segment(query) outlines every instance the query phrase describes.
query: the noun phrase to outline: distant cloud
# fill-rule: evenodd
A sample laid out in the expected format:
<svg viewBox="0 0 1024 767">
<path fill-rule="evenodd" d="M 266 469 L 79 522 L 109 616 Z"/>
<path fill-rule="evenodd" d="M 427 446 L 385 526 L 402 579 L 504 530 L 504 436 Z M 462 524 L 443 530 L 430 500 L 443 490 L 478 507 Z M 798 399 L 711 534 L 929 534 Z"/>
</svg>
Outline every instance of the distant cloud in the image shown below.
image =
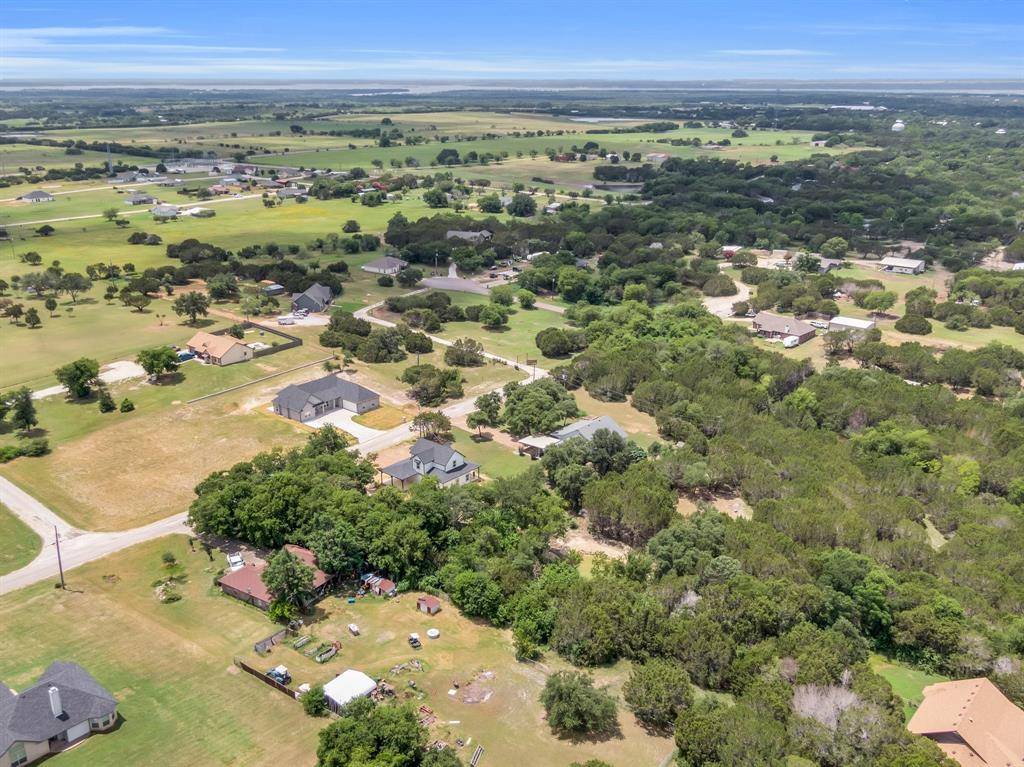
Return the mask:
<svg viewBox="0 0 1024 767">
<path fill-rule="evenodd" d="M 778 49 L 726 49 L 715 51 L 719 54 L 747 56 L 758 57 L 789 57 L 812 56 L 827 56 L 834 55 L 828 52 L 790 48 L 782 48 Z"/>
<path fill-rule="evenodd" d="M 174 30 L 163 27 L 149 26 L 97 26 L 93 27 L 45 27 L 23 28 L 0 28 L 0 33 L 3 37 L 14 36 L 37 38 L 70 38 L 93 37 L 144 36 L 154 36 L 175 34 Z"/>
</svg>

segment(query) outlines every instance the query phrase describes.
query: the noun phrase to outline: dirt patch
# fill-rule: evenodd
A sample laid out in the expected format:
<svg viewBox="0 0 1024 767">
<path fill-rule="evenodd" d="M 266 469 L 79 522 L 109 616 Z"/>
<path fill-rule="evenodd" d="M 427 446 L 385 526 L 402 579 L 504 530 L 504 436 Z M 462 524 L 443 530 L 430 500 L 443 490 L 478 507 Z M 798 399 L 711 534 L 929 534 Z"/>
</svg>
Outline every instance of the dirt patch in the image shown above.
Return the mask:
<svg viewBox="0 0 1024 767">
<path fill-rule="evenodd" d="M 555 550 L 572 550 L 584 554 L 596 554 L 600 553 L 616 559 L 624 559 L 630 551 L 630 546 L 614 541 L 595 538 L 590 532 L 588 522 L 584 516 L 578 520 L 578 528 L 569 530 L 563 537 L 551 541 L 551 548 Z"/>
<path fill-rule="evenodd" d="M 487 702 L 494 695 L 494 689 L 489 685 L 495 678 L 495 674 L 490 671 L 482 671 L 474 676 L 470 682 L 457 690 L 456 699 L 463 703 L 470 704 L 478 704 Z"/>
<path fill-rule="evenodd" d="M 702 503 L 710 505 L 718 511 L 734 519 L 752 519 L 753 512 L 749 505 L 740 497 L 735 495 L 719 495 L 697 496 L 682 494 L 677 501 L 677 512 L 685 516 L 690 516 L 698 512 Z"/>
</svg>

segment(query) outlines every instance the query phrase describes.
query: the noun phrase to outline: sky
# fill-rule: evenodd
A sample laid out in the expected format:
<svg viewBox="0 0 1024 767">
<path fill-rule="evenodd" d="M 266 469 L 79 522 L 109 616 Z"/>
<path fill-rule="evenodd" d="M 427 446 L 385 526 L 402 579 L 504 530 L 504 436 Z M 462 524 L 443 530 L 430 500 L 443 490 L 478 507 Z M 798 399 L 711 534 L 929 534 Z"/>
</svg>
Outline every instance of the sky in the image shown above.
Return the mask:
<svg viewBox="0 0 1024 767">
<path fill-rule="evenodd" d="M 1024 79 L 1024 0 L 839 1 L 791 2 L 784 0 L 651 0 L 568 2 L 460 0 L 360 0 L 204 0 L 90 0 L 4 0 L 0 28 L 0 82 L 30 80 L 275 81 L 352 80 L 367 82 L 423 80 L 677 80 L 764 79 L 847 80 Z"/>
</svg>

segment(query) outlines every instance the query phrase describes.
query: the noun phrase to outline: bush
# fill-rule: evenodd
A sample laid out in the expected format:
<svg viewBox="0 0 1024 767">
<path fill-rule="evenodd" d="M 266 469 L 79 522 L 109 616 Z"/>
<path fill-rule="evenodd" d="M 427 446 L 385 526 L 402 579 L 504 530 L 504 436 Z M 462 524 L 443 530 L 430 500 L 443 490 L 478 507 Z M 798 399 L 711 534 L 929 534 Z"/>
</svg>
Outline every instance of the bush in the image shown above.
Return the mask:
<svg viewBox="0 0 1024 767">
<path fill-rule="evenodd" d="M 102 413 L 112 412 L 117 409 L 117 407 L 111 395 L 107 390 L 103 389 L 100 393 L 98 404 L 99 410 Z"/>
<path fill-rule="evenodd" d="M 661 729 L 669 728 L 685 708 L 692 704 L 693 693 L 688 674 L 680 663 L 671 660 L 653 659 L 646 663 L 634 665 L 629 678 L 623 688 L 623 695 L 627 704 L 634 712 L 638 720 L 646 726 Z"/>
<path fill-rule="evenodd" d="M 479 317 L 479 321 L 487 328 L 495 329 L 506 325 L 508 320 L 508 310 L 497 304 L 491 304 L 483 307 L 480 312 Z"/>
<path fill-rule="evenodd" d="M 897 320 L 894 326 L 897 331 L 909 334 L 918 335 L 926 335 L 932 333 L 932 325 L 926 318 L 921 315 L 915 314 L 907 314 Z"/>
<path fill-rule="evenodd" d="M 607 692 L 595 688 L 591 677 L 580 672 L 560 671 L 549 677 L 540 698 L 547 714 L 548 723 L 554 731 L 572 734 L 586 734 L 607 733 L 616 729 L 616 702 Z"/>
<path fill-rule="evenodd" d="M 466 309 L 464 310 L 466 319 L 472 322 L 480 322 L 480 315 L 485 305 L 472 305 L 464 308 Z"/>
<path fill-rule="evenodd" d="M 126 413 L 134 411 L 135 407 L 134 403 L 130 399 L 124 398 L 120 404 L 119 408 L 121 413 Z"/>
<path fill-rule="evenodd" d="M 328 706 L 324 690 L 322 685 L 315 685 L 302 695 L 300 699 L 303 709 L 309 716 L 318 717 L 325 716 L 328 710 Z"/>
<path fill-rule="evenodd" d="M 946 321 L 945 326 L 948 329 L 958 331 L 966 331 L 970 326 L 970 322 L 964 315 L 958 314 L 954 314 Z"/>
<path fill-rule="evenodd" d="M 30 457 L 37 457 L 49 453 L 48 440 L 44 438 L 34 438 L 32 439 L 24 440 L 14 445 L 7 445 L 0 448 L 0 463 L 4 463 L 23 456 Z"/>
<path fill-rule="evenodd" d="M 702 289 L 705 295 L 714 297 L 719 296 L 727 296 L 737 294 L 738 290 L 732 279 L 727 275 L 719 273 L 709 278 L 704 284 Z"/>
<path fill-rule="evenodd" d="M 446 348 L 444 355 L 444 362 L 448 365 L 463 367 L 479 366 L 484 364 L 485 360 L 483 346 L 480 342 L 470 338 L 457 339 L 451 346 Z"/>
<path fill-rule="evenodd" d="M 382 287 L 392 287 L 394 284 L 394 278 L 390 275 L 384 274 L 377 277 L 377 284 Z"/>
<path fill-rule="evenodd" d="M 732 312 L 734 316 L 744 316 L 750 311 L 750 304 L 746 301 L 739 301 L 732 304 Z"/>
</svg>

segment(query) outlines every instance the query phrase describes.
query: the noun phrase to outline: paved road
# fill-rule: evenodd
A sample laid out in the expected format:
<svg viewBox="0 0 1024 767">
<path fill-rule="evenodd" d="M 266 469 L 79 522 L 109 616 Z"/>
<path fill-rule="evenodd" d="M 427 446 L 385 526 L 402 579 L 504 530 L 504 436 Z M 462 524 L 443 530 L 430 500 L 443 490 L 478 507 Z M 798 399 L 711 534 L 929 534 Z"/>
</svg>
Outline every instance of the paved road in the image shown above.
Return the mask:
<svg viewBox="0 0 1024 767">
<path fill-rule="evenodd" d="M 36 559 L 21 569 L 0 577 L 0 595 L 46 580 L 57 580 L 58 572 L 56 548 L 53 542 L 55 527 L 61 541 L 61 556 L 65 572 L 133 545 L 174 533 L 189 533 L 184 512 L 145 526 L 119 532 L 86 532 L 71 525 L 41 503 L 5 478 L 0 477 L 0 501 L 42 538 L 44 543 L 42 551 Z"/>
</svg>

